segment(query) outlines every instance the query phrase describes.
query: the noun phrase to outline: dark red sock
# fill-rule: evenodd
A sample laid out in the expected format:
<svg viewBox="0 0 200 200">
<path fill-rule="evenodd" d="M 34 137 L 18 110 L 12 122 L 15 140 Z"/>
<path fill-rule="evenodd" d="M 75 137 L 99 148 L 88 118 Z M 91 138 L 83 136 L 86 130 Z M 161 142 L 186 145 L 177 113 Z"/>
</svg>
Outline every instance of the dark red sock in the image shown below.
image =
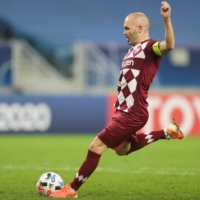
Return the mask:
<svg viewBox="0 0 200 200">
<path fill-rule="evenodd" d="M 70 183 L 72 188 L 77 191 L 80 187 L 89 177 L 95 170 L 98 165 L 101 155 L 102 154 L 98 154 L 90 150 L 88 150 L 88 153 L 86 159 L 83 163 L 76 175 L 76 176 L 72 182 Z"/>
<path fill-rule="evenodd" d="M 132 152 L 140 149 L 147 145 L 160 139 L 166 139 L 165 135 L 164 130 L 159 130 L 161 131 L 156 131 L 141 133 L 136 135 L 138 139 L 138 142 L 137 142 L 134 140 L 131 141 L 131 147 L 127 154 L 126 155 L 130 154 Z"/>
</svg>

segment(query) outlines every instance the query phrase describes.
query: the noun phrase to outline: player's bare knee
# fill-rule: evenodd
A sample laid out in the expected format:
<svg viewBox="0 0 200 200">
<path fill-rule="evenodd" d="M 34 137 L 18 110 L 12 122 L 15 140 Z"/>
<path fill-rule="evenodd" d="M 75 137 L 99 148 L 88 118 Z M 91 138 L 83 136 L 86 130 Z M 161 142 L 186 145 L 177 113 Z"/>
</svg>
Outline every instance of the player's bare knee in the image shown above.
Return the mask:
<svg viewBox="0 0 200 200">
<path fill-rule="evenodd" d="M 119 156 L 125 156 L 127 154 L 124 152 L 120 151 L 116 151 L 116 154 Z"/>
<path fill-rule="evenodd" d="M 123 147 L 117 151 L 116 150 L 117 155 L 122 156 L 128 155 L 127 154 L 130 149 L 130 143 L 128 142 L 123 145 L 125 146 L 121 146 Z"/>
<path fill-rule="evenodd" d="M 93 141 L 90 145 L 89 149 L 93 151 L 94 151 L 98 148 L 97 144 Z"/>
<path fill-rule="evenodd" d="M 108 147 L 97 137 L 95 137 L 95 138 L 91 144 L 90 145 L 89 149 L 94 152 L 100 154 L 102 154 Z"/>
</svg>

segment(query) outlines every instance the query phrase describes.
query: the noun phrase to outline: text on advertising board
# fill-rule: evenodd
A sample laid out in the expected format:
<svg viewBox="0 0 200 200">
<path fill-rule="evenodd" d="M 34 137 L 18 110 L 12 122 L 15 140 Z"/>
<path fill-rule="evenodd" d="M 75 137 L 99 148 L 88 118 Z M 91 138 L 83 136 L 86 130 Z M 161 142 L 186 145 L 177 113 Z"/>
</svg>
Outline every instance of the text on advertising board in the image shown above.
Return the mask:
<svg viewBox="0 0 200 200">
<path fill-rule="evenodd" d="M 4 103 L 0 103 L 0 131 L 15 131 L 13 132 L 22 131 L 45 131 L 50 128 L 52 118 L 51 113 L 51 111 L 48 105 L 44 103 L 32 104 L 34 103 L 24 103 L 26 104 L 14 103 L 10 104 Z"/>
</svg>

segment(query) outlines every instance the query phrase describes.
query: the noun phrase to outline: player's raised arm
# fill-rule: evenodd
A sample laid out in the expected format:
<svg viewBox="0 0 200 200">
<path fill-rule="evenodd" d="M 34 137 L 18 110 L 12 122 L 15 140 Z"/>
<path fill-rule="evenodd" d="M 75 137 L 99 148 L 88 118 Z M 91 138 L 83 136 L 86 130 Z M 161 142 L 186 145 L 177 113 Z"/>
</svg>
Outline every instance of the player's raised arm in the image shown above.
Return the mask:
<svg viewBox="0 0 200 200">
<path fill-rule="evenodd" d="M 159 47 L 160 51 L 163 55 L 168 53 L 173 49 L 175 45 L 175 41 L 173 28 L 171 20 L 171 8 L 169 4 L 165 1 L 164 0 L 161 4 L 161 14 L 163 18 L 165 27 L 165 40 L 161 41 L 159 45 Z"/>
</svg>

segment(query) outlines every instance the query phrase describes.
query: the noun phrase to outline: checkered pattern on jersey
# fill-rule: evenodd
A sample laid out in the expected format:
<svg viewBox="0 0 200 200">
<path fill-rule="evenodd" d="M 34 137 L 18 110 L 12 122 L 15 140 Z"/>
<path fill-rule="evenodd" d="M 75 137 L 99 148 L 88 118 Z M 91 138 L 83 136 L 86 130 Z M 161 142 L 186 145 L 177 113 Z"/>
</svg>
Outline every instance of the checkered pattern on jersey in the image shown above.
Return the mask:
<svg viewBox="0 0 200 200">
<path fill-rule="evenodd" d="M 122 65 L 122 70 L 121 70 L 119 79 L 118 84 L 118 96 L 115 106 L 118 110 L 121 110 L 125 112 L 129 112 L 129 111 L 134 104 L 134 97 L 133 95 L 135 91 L 137 86 L 137 82 L 136 77 L 139 75 L 140 71 L 141 70 L 134 69 L 133 66 L 140 64 L 140 61 L 135 61 L 134 58 L 136 58 L 145 59 L 145 55 L 144 50 L 148 42 L 146 42 L 142 44 L 139 44 L 134 47 L 128 52 L 123 60 Z"/>
<path fill-rule="evenodd" d="M 136 89 L 137 83 L 136 78 L 139 74 L 139 70 L 133 69 L 122 69 L 120 75 L 118 89 L 118 97 L 117 101 L 115 105 L 116 108 L 117 106 L 117 109 L 122 110 L 126 112 L 128 112 L 128 110 L 134 103 L 133 93 Z"/>
</svg>

